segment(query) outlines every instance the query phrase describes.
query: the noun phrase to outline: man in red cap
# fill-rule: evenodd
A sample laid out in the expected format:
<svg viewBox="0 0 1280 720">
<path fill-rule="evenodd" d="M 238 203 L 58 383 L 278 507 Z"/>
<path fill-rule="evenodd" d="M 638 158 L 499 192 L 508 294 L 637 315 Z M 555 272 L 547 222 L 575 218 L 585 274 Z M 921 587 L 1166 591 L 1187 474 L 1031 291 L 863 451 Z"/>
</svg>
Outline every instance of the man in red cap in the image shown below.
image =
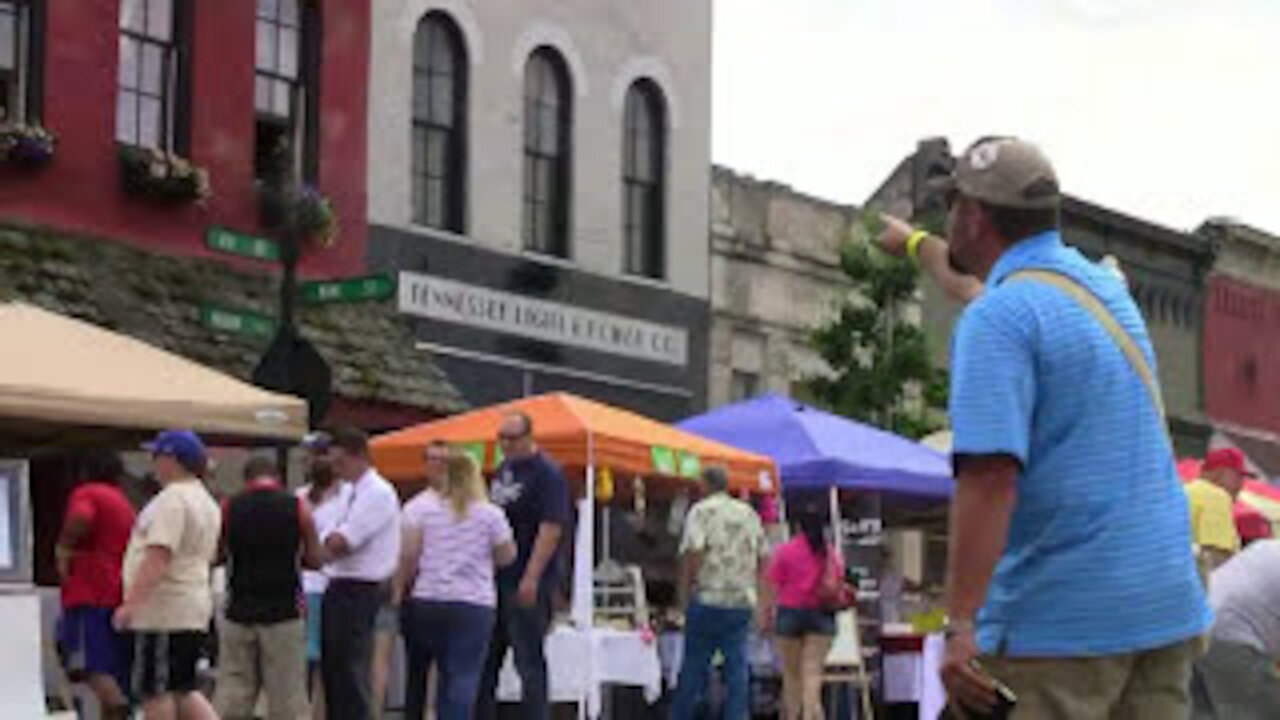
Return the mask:
<svg viewBox="0 0 1280 720">
<path fill-rule="evenodd" d="M 1214 450 L 1208 453 L 1202 467 L 1202 477 L 1184 485 L 1188 501 L 1193 539 L 1202 571 L 1211 571 L 1224 563 L 1239 550 L 1240 540 L 1234 521 L 1233 506 L 1248 474 L 1244 457 L 1240 450 L 1229 447 Z"/>
</svg>

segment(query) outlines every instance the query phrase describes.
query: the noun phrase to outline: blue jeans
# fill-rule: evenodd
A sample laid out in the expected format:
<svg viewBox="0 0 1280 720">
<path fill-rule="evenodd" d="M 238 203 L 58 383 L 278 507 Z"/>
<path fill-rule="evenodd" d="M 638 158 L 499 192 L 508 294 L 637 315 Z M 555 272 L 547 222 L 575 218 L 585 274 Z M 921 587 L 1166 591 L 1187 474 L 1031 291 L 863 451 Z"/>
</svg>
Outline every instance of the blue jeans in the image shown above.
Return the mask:
<svg viewBox="0 0 1280 720">
<path fill-rule="evenodd" d="M 749 678 L 746 646 L 753 612 L 746 608 L 722 608 L 693 602 L 686 613 L 684 653 L 677 687 L 673 698 L 671 717 L 675 720 L 693 720 L 696 708 L 708 684 L 712 657 L 718 650 L 724 657 L 724 676 L 727 695 L 724 711 L 725 720 L 744 720 L 749 717 Z"/>
<path fill-rule="evenodd" d="M 406 695 L 405 718 L 423 718 L 426 701 L 426 682 L 432 662 L 437 663 L 439 675 L 435 716 L 441 720 L 471 720 L 494 622 L 494 611 L 491 607 L 459 602 L 439 602 L 413 599 L 406 602 L 402 612 L 402 631 L 407 649 Z"/>
<path fill-rule="evenodd" d="M 520 719 L 525 720 L 548 720 L 550 714 L 548 677 L 544 646 L 551 618 L 550 588 L 544 583 L 541 588 L 535 606 L 530 608 L 519 607 L 516 597 L 516 589 L 499 582 L 497 615 L 476 708 L 476 717 L 480 720 L 495 720 L 497 712 L 497 689 L 499 676 L 508 648 L 512 649 L 516 669 L 520 677 L 522 690 Z"/>
</svg>

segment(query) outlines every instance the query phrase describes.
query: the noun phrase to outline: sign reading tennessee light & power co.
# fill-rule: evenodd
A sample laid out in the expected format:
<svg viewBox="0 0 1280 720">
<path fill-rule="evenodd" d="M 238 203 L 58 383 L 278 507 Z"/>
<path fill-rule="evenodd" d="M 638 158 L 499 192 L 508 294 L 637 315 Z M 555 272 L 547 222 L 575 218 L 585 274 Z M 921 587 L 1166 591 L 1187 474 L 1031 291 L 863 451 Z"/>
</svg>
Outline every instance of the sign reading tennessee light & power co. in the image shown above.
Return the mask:
<svg viewBox="0 0 1280 720">
<path fill-rule="evenodd" d="M 684 329 L 468 284 L 424 274 L 401 272 L 399 284 L 399 309 L 402 313 L 529 338 L 541 341 L 641 359 L 681 367 L 688 363 L 688 333 Z"/>
</svg>

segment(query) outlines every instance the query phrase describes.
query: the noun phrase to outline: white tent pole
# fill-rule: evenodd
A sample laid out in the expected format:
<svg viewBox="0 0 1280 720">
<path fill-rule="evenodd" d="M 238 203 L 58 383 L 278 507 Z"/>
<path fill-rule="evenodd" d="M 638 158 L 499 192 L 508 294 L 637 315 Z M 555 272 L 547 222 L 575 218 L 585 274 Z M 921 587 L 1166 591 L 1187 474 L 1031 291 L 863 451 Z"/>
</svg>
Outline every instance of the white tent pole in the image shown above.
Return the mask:
<svg viewBox="0 0 1280 720">
<path fill-rule="evenodd" d="M 843 565 L 844 562 L 844 554 L 843 543 L 841 535 L 841 524 L 839 497 L 838 488 L 833 484 L 829 490 L 830 518 L 832 530 L 832 537 L 837 555 Z"/>
<path fill-rule="evenodd" d="M 589 611 L 584 631 L 587 642 L 587 681 L 578 705 L 578 720 L 586 720 L 588 699 L 596 694 L 598 688 L 594 661 L 595 647 L 593 628 L 595 612 L 594 571 L 594 542 L 591 542 L 587 559 L 588 565 L 588 576 L 591 580 L 586 591 L 590 592 Z M 593 433 L 588 430 L 586 440 L 587 445 L 586 492 L 586 521 L 592 525 L 592 537 L 594 540 L 595 506 L 595 467 L 596 463 Z"/>
</svg>

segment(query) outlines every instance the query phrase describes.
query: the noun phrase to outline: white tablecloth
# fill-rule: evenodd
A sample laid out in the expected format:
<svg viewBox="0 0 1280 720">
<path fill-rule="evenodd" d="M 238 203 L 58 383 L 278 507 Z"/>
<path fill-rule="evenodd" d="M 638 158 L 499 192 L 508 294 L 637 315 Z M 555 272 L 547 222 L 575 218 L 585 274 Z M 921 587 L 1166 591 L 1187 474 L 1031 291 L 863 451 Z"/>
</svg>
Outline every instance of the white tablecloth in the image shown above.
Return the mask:
<svg viewBox="0 0 1280 720">
<path fill-rule="evenodd" d="M 883 683 L 884 696 L 887 703 L 919 703 L 919 717 L 931 720 L 938 717 L 946 702 L 945 690 L 942 685 L 939 672 L 945 651 L 945 640 L 941 633 L 925 636 L 921 653 L 886 653 L 882 655 Z"/>
<path fill-rule="evenodd" d="M 645 643 L 638 632 L 596 628 L 586 632 L 562 625 L 556 627 L 547 638 L 546 647 L 551 702 L 576 702 L 585 698 L 589 717 L 598 718 L 601 712 L 601 686 L 618 685 L 642 688 L 647 702 L 655 703 L 661 694 L 662 679 L 656 642 Z M 499 681 L 498 698 L 504 702 L 516 702 L 521 696 L 520 678 L 515 670 L 512 654 L 508 653 Z"/>
</svg>

